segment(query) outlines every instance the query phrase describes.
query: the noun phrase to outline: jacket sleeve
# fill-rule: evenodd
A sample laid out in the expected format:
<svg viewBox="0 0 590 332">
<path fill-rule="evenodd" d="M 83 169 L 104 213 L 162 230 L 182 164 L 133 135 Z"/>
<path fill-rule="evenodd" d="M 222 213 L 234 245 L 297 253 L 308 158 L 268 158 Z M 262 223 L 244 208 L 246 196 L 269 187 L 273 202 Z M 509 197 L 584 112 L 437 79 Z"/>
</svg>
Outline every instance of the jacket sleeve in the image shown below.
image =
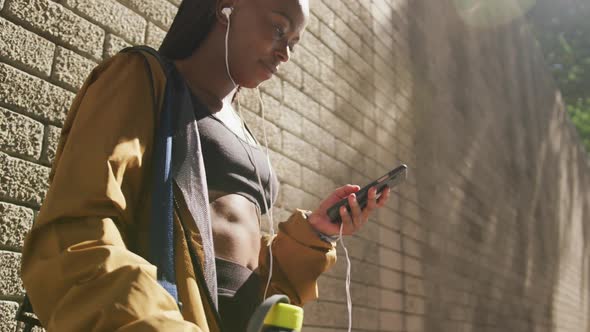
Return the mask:
<svg viewBox="0 0 590 332">
<path fill-rule="evenodd" d="M 335 245 L 321 240 L 309 224 L 303 210 L 296 210 L 288 220 L 279 224 L 279 232 L 272 240 L 273 270 L 271 278 L 271 282 L 267 296 L 277 293 L 287 295 L 293 304 L 301 306 L 310 301 L 318 298 L 317 278 L 331 267 L 336 261 L 336 252 Z M 264 292 L 268 276 L 269 266 L 269 246 L 267 245 L 271 238 L 265 235 L 262 239 L 258 271 L 262 281 L 261 291 Z"/>
<path fill-rule="evenodd" d="M 145 178 L 149 180 L 151 150 L 155 117 L 149 72 L 141 55 L 134 53 L 122 53 L 102 64 L 93 71 L 74 101 L 65 123 L 50 179 L 51 184 L 37 219 L 25 242 L 21 272 L 24 284 L 36 313 L 48 331 L 202 331 L 194 324 L 184 321 L 175 301 L 156 281 L 156 267 L 127 248 L 125 241 L 143 221 L 135 219 L 137 207 Z M 163 84 L 157 84 L 156 95 L 163 96 Z"/>
</svg>

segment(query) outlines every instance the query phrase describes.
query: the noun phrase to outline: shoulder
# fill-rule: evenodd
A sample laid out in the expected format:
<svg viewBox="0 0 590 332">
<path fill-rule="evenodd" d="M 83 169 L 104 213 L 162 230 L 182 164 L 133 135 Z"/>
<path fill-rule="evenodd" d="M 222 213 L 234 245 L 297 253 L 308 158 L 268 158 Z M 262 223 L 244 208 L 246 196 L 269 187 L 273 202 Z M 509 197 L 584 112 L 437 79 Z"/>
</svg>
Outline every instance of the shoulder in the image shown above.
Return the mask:
<svg viewBox="0 0 590 332">
<path fill-rule="evenodd" d="M 147 52 L 136 49 L 132 49 L 127 51 L 122 51 L 111 57 L 105 60 L 94 69 L 91 75 L 91 82 L 102 76 L 116 76 L 124 78 L 150 79 L 150 75 L 156 87 L 159 85 L 164 85 L 166 80 L 166 75 L 164 69 L 157 58 Z"/>
</svg>

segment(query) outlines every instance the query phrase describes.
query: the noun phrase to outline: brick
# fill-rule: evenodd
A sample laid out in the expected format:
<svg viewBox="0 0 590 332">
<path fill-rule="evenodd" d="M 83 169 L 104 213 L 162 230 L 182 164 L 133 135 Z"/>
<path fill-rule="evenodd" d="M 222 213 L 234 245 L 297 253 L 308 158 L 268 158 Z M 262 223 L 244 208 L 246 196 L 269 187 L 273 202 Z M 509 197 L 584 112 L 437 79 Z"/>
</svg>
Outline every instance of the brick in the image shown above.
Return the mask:
<svg viewBox="0 0 590 332">
<path fill-rule="evenodd" d="M 310 12 L 317 17 L 328 26 L 333 28 L 334 24 L 335 15 L 333 11 L 322 2 L 324 1 L 310 1 Z"/>
<path fill-rule="evenodd" d="M 321 152 L 319 160 L 320 172 L 321 173 L 327 176 L 335 182 L 337 186 L 343 185 L 351 182 L 352 175 L 352 171 L 349 166 L 333 158 L 326 154 L 322 153 Z"/>
<path fill-rule="evenodd" d="M 288 183 L 298 188 L 301 184 L 301 166 L 296 162 L 290 159 L 279 153 L 269 150 L 271 162 L 274 170 L 278 176 L 279 180 L 283 182 Z"/>
<path fill-rule="evenodd" d="M 404 237 L 403 242 L 403 250 L 405 254 L 420 258 L 421 256 L 422 258 L 422 244 L 414 240 L 407 237 Z"/>
<path fill-rule="evenodd" d="M 339 117 L 344 120 L 353 127 L 359 129 L 357 130 L 362 130 L 362 124 L 364 120 L 364 115 L 356 109 L 347 101 L 341 97 L 337 97 L 336 102 L 336 106 L 333 113 L 338 114 Z"/>
<path fill-rule="evenodd" d="M 72 51 L 58 46 L 56 54 L 54 69 L 52 75 L 52 79 L 56 80 L 63 84 L 68 88 L 73 91 L 79 90 L 90 73 L 97 63 L 79 55 Z"/>
<path fill-rule="evenodd" d="M 378 291 L 376 292 L 374 291 L 379 289 L 378 288 L 357 283 L 353 283 L 351 286 L 351 297 L 353 305 L 353 309 L 360 306 L 365 307 L 370 307 L 374 308 L 374 298 L 370 298 L 373 295 L 379 296 Z M 345 285 L 345 281 L 340 281 L 339 288 L 341 297 L 340 301 L 345 301 L 346 299 L 344 296 Z M 355 315 L 354 310 L 352 315 Z"/>
<path fill-rule="evenodd" d="M 15 109 L 32 117 L 37 118 L 55 123 L 63 123 L 66 113 L 74 98 L 74 94 L 66 90 L 48 83 L 40 79 L 27 74 L 0 62 L 0 96 L 2 96 L 0 103 Z"/>
<path fill-rule="evenodd" d="M 334 52 L 315 36 L 311 34 L 306 34 L 304 38 L 300 41 L 301 45 L 314 54 L 320 61 L 324 63 L 330 67 L 334 67 Z"/>
<path fill-rule="evenodd" d="M 146 25 L 146 20 L 138 14 L 114 0 L 62 0 L 61 3 L 66 7 L 72 10 L 83 17 L 99 25 L 109 32 L 119 35 L 134 44 L 139 44 L 143 42 Z"/>
<path fill-rule="evenodd" d="M 351 48 L 357 52 L 361 51 L 362 43 L 360 37 L 349 27 L 348 23 L 343 20 L 338 16 L 334 21 L 334 30 L 338 36 L 344 40 Z"/>
<path fill-rule="evenodd" d="M 331 134 L 320 127 L 311 121 L 303 117 L 303 128 L 302 137 L 308 142 L 319 148 L 322 152 L 330 154 L 334 154 L 336 147 L 335 139 Z"/>
<path fill-rule="evenodd" d="M 315 77 L 320 77 L 320 63 L 316 56 L 310 52 L 310 51 L 303 47 L 298 45 L 292 55 L 291 61 L 297 64 L 307 72 Z"/>
<path fill-rule="evenodd" d="M 311 33 L 317 35 L 319 35 L 319 26 L 320 22 L 318 17 L 315 14 L 311 13 L 310 12 L 308 23 L 306 28 L 306 32 Z"/>
<path fill-rule="evenodd" d="M 401 311 L 403 308 L 403 295 L 397 292 L 389 290 L 381 289 L 379 295 L 380 293 L 380 308 L 381 308 L 393 311 Z"/>
<path fill-rule="evenodd" d="M 127 42 L 123 39 L 115 35 L 111 34 L 107 34 L 105 41 L 105 45 L 103 57 L 105 59 L 109 58 L 115 55 L 121 50 L 132 45 Z"/>
<path fill-rule="evenodd" d="M 360 152 L 366 156 L 373 158 L 371 159 L 376 159 L 376 154 L 377 150 L 374 143 L 370 140 L 361 132 L 353 128 L 349 137 L 349 141 L 350 145 Z"/>
<path fill-rule="evenodd" d="M 424 299 L 419 297 L 408 295 L 407 294 L 404 298 L 404 308 L 406 312 L 414 314 L 424 314 L 425 312 L 425 303 Z"/>
<path fill-rule="evenodd" d="M 8 199 L 36 206 L 40 206 L 48 187 L 49 168 L 11 157 L 5 154 L 0 152 L 0 180 L 3 185 L 0 188 L 0 199 Z"/>
<path fill-rule="evenodd" d="M 381 227 L 381 231 L 379 233 L 379 244 L 380 244 L 388 248 L 390 248 L 399 251 L 401 250 L 401 235 L 398 233 L 383 227 Z"/>
<path fill-rule="evenodd" d="M 247 127 L 251 130 L 255 137 L 259 142 L 262 148 L 265 149 L 264 132 L 263 130 L 266 130 L 267 139 L 268 147 L 275 150 L 280 151 L 282 144 L 282 140 L 281 129 L 277 127 L 277 126 L 266 120 L 263 121 L 261 117 L 251 112 L 245 110 L 242 112 L 243 119 Z"/>
<path fill-rule="evenodd" d="M 2 250 L 0 250 L 0 296 L 24 296 L 24 289 L 19 275 L 21 254 Z"/>
<path fill-rule="evenodd" d="M 351 129 L 350 125 L 335 114 L 326 109 L 322 108 L 320 110 L 320 120 L 319 124 L 326 130 L 336 137 L 343 141 L 347 141 L 350 135 Z"/>
<path fill-rule="evenodd" d="M 337 187 L 333 181 L 327 177 L 320 174 L 308 168 L 302 166 L 301 173 L 301 183 L 303 187 L 309 192 L 321 198 L 325 198 L 334 191 Z"/>
<path fill-rule="evenodd" d="M 345 303 L 333 303 L 329 302 L 315 301 L 305 306 L 304 311 L 305 312 L 303 326 L 330 326 L 329 331 L 334 331 L 338 328 L 343 328 L 347 327 L 347 320 L 342 318 L 348 316 L 346 305 Z M 308 331 L 306 327 L 304 331 Z"/>
<path fill-rule="evenodd" d="M 336 17 L 340 18 L 341 19 L 348 20 L 348 17 L 353 14 L 350 10 L 344 3 L 343 1 L 338 1 L 322 0 L 323 4 L 324 3 L 335 13 Z"/>
<path fill-rule="evenodd" d="M 312 98 L 321 105 L 329 109 L 334 109 L 335 107 L 336 98 L 335 93 L 326 86 L 307 73 L 304 73 L 303 78 L 303 85 L 301 91 Z"/>
<path fill-rule="evenodd" d="M 66 45 L 92 57 L 96 60 L 100 59 L 105 34 L 104 30 L 82 18 L 57 3 L 47 0 L 13 0 L 8 2 L 6 7 L 3 11 L 5 15 L 17 21 L 24 26 L 53 41 L 66 44 Z"/>
<path fill-rule="evenodd" d="M 409 315 L 405 317 L 406 324 L 406 328 L 408 332 L 423 332 L 424 330 L 424 317 L 422 316 L 413 315 Z"/>
<path fill-rule="evenodd" d="M 357 329 L 370 331 L 374 331 L 378 329 L 379 323 L 378 319 L 379 313 L 371 308 L 366 308 L 358 306 L 353 306 L 353 317 L 357 318 L 352 320 L 353 328 Z"/>
<path fill-rule="evenodd" d="M 398 272 L 390 270 L 384 268 L 380 268 L 378 273 L 379 279 L 379 284 L 377 285 L 391 290 L 402 290 L 402 274 Z"/>
<path fill-rule="evenodd" d="M 301 89 L 303 80 L 303 70 L 299 65 L 292 61 L 288 61 L 288 62 L 281 64 L 278 73 L 277 71 L 278 76 L 294 85 L 296 88 Z"/>
<path fill-rule="evenodd" d="M 333 53 L 344 59 L 348 59 L 349 47 L 331 28 L 324 24 L 320 24 L 320 40 L 326 45 L 330 48 Z"/>
<path fill-rule="evenodd" d="M 408 256 L 404 256 L 403 260 L 404 272 L 405 272 L 414 276 L 421 277 L 423 274 L 423 268 L 422 264 L 419 260 L 412 258 Z"/>
<path fill-rule="evenodd" d="M 424 296 L 426 295 L 424 283 L 424 280 L 412 277 L 413 276 L 406 275 L 404 279 L 404 288 L 406 293 L 415 295 Z"/>
<path fill-rule="evenodd" d="M 61 132 L 61 128 L 49 125 L 46 128 L 46 144 L 43 151 L 41 161 L 42 161 L 48 164 L 52 164 L 55 158 Z"/>
<path fill-rule="evenodd" d="M 397 231 L 401 231 L 401 219 L 398 214 L 389 208 L 385 207 L 379 209 L 377 213 L 377 220 L 379 224 L 390 229 Z"/>
<path fill-rule="evenodd" d="M 296 188 L 288 184 L 281 185 L 282 197 L 282 207 L 287 210 L 302 209 L 312 210 L 316 208 L 319 204 L 318 198 L 298 188 Z"/>
<path fill-rule="evenodd" d="M 379 264 L 390 269 L 401 271 L 402 269 L 402 259 L 400 253 L 391 249 L 383 247 L 379 247 L 378 252 Z"/>
<path fill-rule="evenodd" d="M 43 139 L 43 124 L 27 117 L 0 107 L 0 150 L 10 153 L 12 153 L 37 159 L 40 155 Z"/>
<path fill-rule="evenodd" d="M 318 103 L 289 83 L 284 81 L 284 104 L 293 109 L 297 112 L 311 120 L 315 121 L 319 121 L 319 109 L 320 107 Z"/>
<path fill-rule="evenodd" d="M 29 31 L 0 17 L 0 60 L 26 71 L 30 71 L 42 77 L 48 77 L 50 74 L 55 45 L 49 41 Z"/>
<path fill-rule="evenodd" d="M 32 226 L 34 215 L 31 209 L 3 202 L 0 202 L 0 246 L 15 248 L 21 248 L 23 245 L 25 235 Z"/>
<path fill-rule="evenodd" d="M 352 148 L 344 142 L 338 140 L 335 145 L 335 150 L 333 153 L 335 154 L 335 158 L 341 161 L 347 165 L 360 172 L 365 171 L 365 163 L 364 159 L 367 158 L 356 150 Z M 365 183 L 366 181 L 361 182 L 356 183 Z"/>
<path fill-rule="evenodd" d="M 423 228 L 421 226 L 414 222 L 407 219 L 406 219 L 402 227 L 402 234 L 406 236 L 421 242 L 425 240 L 425 232 Z"/>
<path fill-rule="evenodd" d="M 336 301 L 340 302 L 343 301 L 343 295 L 344 281 L 340 279 L 337 279 L 323 275 L 318 279 L 318 283 L 319 297 L 321 300 Z"/>
<path fill-rule="evenodd" d="M 381 274 L 381 270 L 377 265 L 371 264 L 355 259 L 351 259 L 351 279 L 356 282 L 377 287 L 382 286 L 380 275 Z M 345 261 L 345 257 L 342 255 L 341 259 Z"/>
<path fill-rule="evenodd" d="M 380 146 L 376 146 L 376 160 L 382 165 L 386 166 L 387 170 L 387 171 L 393 168 L 395 165 L 399 165 L 400 163 L 399 159 L 398 159 L 396 154 L 383 148 Z M 385 172 L 379 172 L 381 173 L 379 174 L 383 173 Z"/>
<path fill-rule="evenodd" d="M 167 30 L 170 26 L 176 14 L 178 8 L 168 1 L 166 0 L 119 0 L 125 5 L 132 9 L 156 24 L 161 28 Z"/>
<path fill-rule="evenodd" d="M 279 127 L 292 133 L 299 136 L 302 132 L 302 123 L 303 118 L 302 115 L 287 107 L 272 97 L 263 93 L 262 98 L 265 110 L 265 118 Z"/>
<path fill-rule="evenodd" d="M 17 302 L 8 301 L 0 300 L 0 331 L 7 332 L 12 331 L 16 331 L 17 326 L 16 321 L 14 318 L 18 309 L 19 305 Z M 1 7 L 1 0 L 0 2 L 0 9 Z"/>
<path fill-rule="evenodd" d="M 166 33 L 167 32 L 163 30 L 154 24 L 150 22 L 147 26 L 146 45 L 150 46 L 155 49 L 158 50 L 165 37 Z"/>
<path fill-rule="evenodd" d="M 379 317 L 379 323 L 380 331 L 403 331 L 404 326 L 404 322 L 403 317 L 400 313 L 388 312 L 381 311 Z"/>
<path fill-rule="evenodd" d="M 260 90 L 268 94 L 277 100 L 283 100 L 283 84 L 281 80 L 278 76 L 274 75 L 270 78 L 270 79 L 263 82 L 260 86 Z"/>
<path fill-rule="evenodd" d="M 316 170 L 320 169 L 320 151 L 315 147 L 296 136 L 283 130 L 282 135 L 283 145 L 282 150 L 285 155 L 307 167 Z"/>
</svg>

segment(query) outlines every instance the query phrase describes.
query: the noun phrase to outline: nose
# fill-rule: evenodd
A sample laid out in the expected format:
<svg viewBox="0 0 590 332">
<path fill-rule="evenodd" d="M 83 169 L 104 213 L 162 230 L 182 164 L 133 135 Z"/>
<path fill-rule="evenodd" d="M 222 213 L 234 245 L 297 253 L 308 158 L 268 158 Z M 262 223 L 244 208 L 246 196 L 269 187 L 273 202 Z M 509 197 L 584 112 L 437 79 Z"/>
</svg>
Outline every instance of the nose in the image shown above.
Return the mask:
<svg viewBox="0 0 590 332">
<path fill-rule="evenodd" d="M 275 52 L 275 56 L 282 62 L 288 62 L 290 59 L 290 55 L 291 57 L 290 51 L 288 45 L 282 45 L 276 49 Z"/>
</svg>

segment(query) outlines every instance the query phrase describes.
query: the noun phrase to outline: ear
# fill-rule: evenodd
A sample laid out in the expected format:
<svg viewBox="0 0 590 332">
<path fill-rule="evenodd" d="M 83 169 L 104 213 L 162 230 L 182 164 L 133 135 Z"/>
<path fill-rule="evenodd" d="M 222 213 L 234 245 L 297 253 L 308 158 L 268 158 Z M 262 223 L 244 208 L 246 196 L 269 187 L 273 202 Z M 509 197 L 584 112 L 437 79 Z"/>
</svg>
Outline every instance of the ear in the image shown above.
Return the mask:
<svg viewBox="0 0 590 332">
<path fill-rule="evenodd" d="M 235 5 L 237 1 L 235 0 L 218 0 L 215 8 L 216 12 L 215 14 L 217 19 L 221 24 L 226 25 L 227 25 L 227 18 L 223 12 L 222 12 L 224 8 L 232 8 L 232 13 L 235 6 Z"/>
</svg>

